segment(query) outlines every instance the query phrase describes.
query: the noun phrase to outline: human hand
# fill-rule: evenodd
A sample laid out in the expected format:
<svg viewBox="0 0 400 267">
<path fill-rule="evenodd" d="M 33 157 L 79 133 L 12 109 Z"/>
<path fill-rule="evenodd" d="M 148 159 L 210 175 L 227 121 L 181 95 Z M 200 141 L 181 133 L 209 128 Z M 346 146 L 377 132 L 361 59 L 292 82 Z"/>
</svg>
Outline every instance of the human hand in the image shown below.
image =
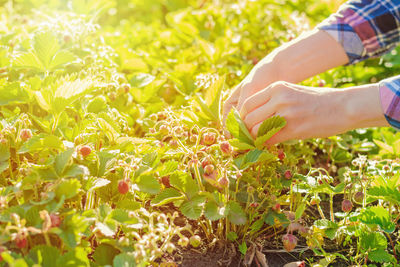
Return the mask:
<svg viewBox="0 0 400 267">
<path fill-rule="evenodd" d="M 276 82 L 248 98 L 244 103 L 240 111 L 241 116 L 249 130 L 251 134 L 255 137 L 260 126 L 263 121 L 268 118 L 275 115 L 279 115 L 285 118 L 287 122 L 286 126 L 269 140 L 266 144 L 274 144 L 293 139 L 304 139 L 316 137 L 326 137 L 345 132 L 352 129 L 364 127 L 379 126 L 387 126 L 380 104 L 379 97 L 379 90 L 376 84 L 365 86 L 342 89 L 338 90 L 330 88 L 318 88 L 302 86 L 286 82 Z"/>
</svg>

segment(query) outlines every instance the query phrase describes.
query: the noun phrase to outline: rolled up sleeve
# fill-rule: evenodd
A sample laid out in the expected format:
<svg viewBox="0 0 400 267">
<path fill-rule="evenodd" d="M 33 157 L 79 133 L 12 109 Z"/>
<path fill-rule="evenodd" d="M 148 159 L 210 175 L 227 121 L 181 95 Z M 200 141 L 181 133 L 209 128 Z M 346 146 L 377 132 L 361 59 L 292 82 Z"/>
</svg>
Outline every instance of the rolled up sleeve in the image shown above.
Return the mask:
<svg viewBox="0 0 400 267">
<path fill-rule="evenodd" d="M 379 83 L 380 97 L 382 107 L 385 117 L 390 125 L 397 130 L 400 130 L 400 75 L 394 77 L 383 80 Z"/>
<path fill-rule="evenodd" d="M 353 0 L 347 2 L 341 6 L 337 13 L 333 14 L 316 27 L 325 31 L 329 34 L 342 45 L 349 59 L 349 64 L 353 64 L 369 58 L 379 56 L 389 51 L 395 47 L 400 40 L 400 1 L 387 1 L 359 0 Z"/>
</svg>

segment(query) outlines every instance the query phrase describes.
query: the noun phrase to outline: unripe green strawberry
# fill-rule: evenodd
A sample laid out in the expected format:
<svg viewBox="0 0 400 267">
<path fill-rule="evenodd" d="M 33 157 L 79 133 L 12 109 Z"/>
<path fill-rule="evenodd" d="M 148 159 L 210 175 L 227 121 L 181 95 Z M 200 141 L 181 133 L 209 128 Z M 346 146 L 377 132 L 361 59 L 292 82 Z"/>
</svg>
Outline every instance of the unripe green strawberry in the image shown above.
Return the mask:
<svg viewBox="0 0 400 267">
<path fill-rule="evenodd" d="M 202 242 L 200 236 L 196 235 L 192 236 L 191 236 L 189 240 L 191 247 L 192 245 L 195 249 L 196 248 L 200 246 Z"/>
<path fill-rule="evenodd" d="M 220 148 L 223 153 L 229 155 L 231 154 L 233 150 L 232 147 L 228 141 L 224 141 L 220 143 Z"/>
<path fill-rule="evenodd" d="M 189 239 L 186 237 L 185 236 L 181 237 L 178 241 L 178 245 L 181 245 L 179 246 L 184 247 L 188 246 L 189 242 Z"/>
<path fill-rule="evenodd" d="M 129 189 L 129 183 L 125 180 L 120 180 L 118 183 L 118 190 L 120 194 L 124 194 L 128 193 Z"/>
<path fill-rule="evenodd" d="M 283 245 L 286 251 L 290 252 L 294 250 L 294 249 L 297 245 L 297 237 L 291 234 L 285 234 L 282 238 Z"/>
<path fill-rule="evenodd" d="M 351 211 L 353 207 L 353 205 L 351 201 L 346 199 L 342 201 L 342 211 L 347 213 Z"/>
<path fill-rule="evenodd" d="M 86 157 L 91 154 L 92 149 L 90 149 L 92 148 L 86 145 L 82 146 L 79 150 L 80 154 L 84 157 Z"/>
<path fill-rule="evenodd" d="M 30 129 L 22 129 L 20 133 L 20 137 L 23 142 L 24 140 L 24 142 L 28 140 L 32 137 L 32 133 Z"/>
<path fill-rule="evenodd" d="M 172 149 L 177 149 L 179 146 L 178 141 L 174 139 L 170 140 L 169 144 Z"/>
<path fill-rule="evenodd" d="M 208 175 L 211 175 L 215 169 L 214 165 L 210 164 L 208 166 L 207 164 L 204 168 L 204 173 Z"/>
<path fill-rule="evenodd" d="M 360 191 L 359 191 L 355 193 L 353 197 L 355 202 L 360 203 L 362 203 L 364 198 L 364 193 Z"/>
<path fill-rule="evenodd" d="M 166 125 L 161 125 L 159 129 L 160 134 L 164 136 L 164 135 L 168 135 L 169 133 L 169 127 Z"/>
<path fill-rule="evenodd" d="M 203 142 L 204 144 L 209 146 L 210 145 L 214 144 L 216 140 L 216 133 L 212 132 L 208 132 L 203 135 Z"/>
</svg>

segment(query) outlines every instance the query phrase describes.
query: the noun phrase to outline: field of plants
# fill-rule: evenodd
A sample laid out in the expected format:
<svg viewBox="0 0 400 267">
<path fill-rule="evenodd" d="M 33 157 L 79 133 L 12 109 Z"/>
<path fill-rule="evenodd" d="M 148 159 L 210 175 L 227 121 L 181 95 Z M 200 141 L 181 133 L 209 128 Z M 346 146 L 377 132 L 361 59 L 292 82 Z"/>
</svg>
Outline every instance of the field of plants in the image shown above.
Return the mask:
<svg viewBox="0 0 400 267">
<path fill-rule="evenodd" d="M 249 133 L 236 110 L 232 110 L 224 124 L 221 113 L 223 103 L 232 89 L 245 77 L 258 61 L 274 49 L 313 27 L 337 9 L 342 1 L 326 0 L 238 0 L 14 0 L 0 0 L 0 266 L 20 267 L 31 266 L 115 266 L 119 267 L 144 266 L 278 266 L 398 266 L 400 262 L 399 222 L 400 218 L 400 134 L 389 128 L 360 129 L 328 138 L 289 142 L 266 148 L 263 144 L 285 125 L 285 118 L 272 116 L 262 124 L 255 139 Z M 400 48 L 379 59 L 372 59 L 353 66 L 336 68 L 302 83 L 308 85 L 340 88 L 374 82 L 400 73 Z"/>
</svg>

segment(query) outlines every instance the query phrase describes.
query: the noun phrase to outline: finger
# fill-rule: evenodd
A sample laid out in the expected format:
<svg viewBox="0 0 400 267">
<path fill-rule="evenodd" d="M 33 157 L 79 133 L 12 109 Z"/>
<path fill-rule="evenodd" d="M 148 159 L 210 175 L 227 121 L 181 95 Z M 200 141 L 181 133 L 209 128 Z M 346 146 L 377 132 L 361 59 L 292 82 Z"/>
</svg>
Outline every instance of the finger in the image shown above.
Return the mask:
<svg viewBox="0 0 400 267">
<path fill-rule="evenodd" d="M 257 123 L 253 128 L 250 128 L 250 132 L 253 137 L 256 138 L 257 136 L 258 131 L 262 123 L 263 122 L 261 122 Z"/>
<path fill-rule="evenodd" d="M 240 112 L 241 117 L 244 118 L 251 112 L 257 108 L 265 104 L 271 99 L 270 92 L 267 88 L 249 97 L 243 104 L 239 110 Z"/>
<path fill-rule="evenodd" d="M 284 142 L 289 140 L 296 139 L 296 138 L 291 131 L 287 128 L 285 128 L 286 126 L 274 135 L 266 142 L 266 146 L 270 146 Z"/>
<path fill-rule="evenodd" d="M 277 106 L 273 98 L 266 103 L 247 114 L 243 121 L 246 125 L 248 129 L 252 129 L 254 126 L 270 117 L 274 115 L 275 112 L 277 112 Z"/>
</svg>

